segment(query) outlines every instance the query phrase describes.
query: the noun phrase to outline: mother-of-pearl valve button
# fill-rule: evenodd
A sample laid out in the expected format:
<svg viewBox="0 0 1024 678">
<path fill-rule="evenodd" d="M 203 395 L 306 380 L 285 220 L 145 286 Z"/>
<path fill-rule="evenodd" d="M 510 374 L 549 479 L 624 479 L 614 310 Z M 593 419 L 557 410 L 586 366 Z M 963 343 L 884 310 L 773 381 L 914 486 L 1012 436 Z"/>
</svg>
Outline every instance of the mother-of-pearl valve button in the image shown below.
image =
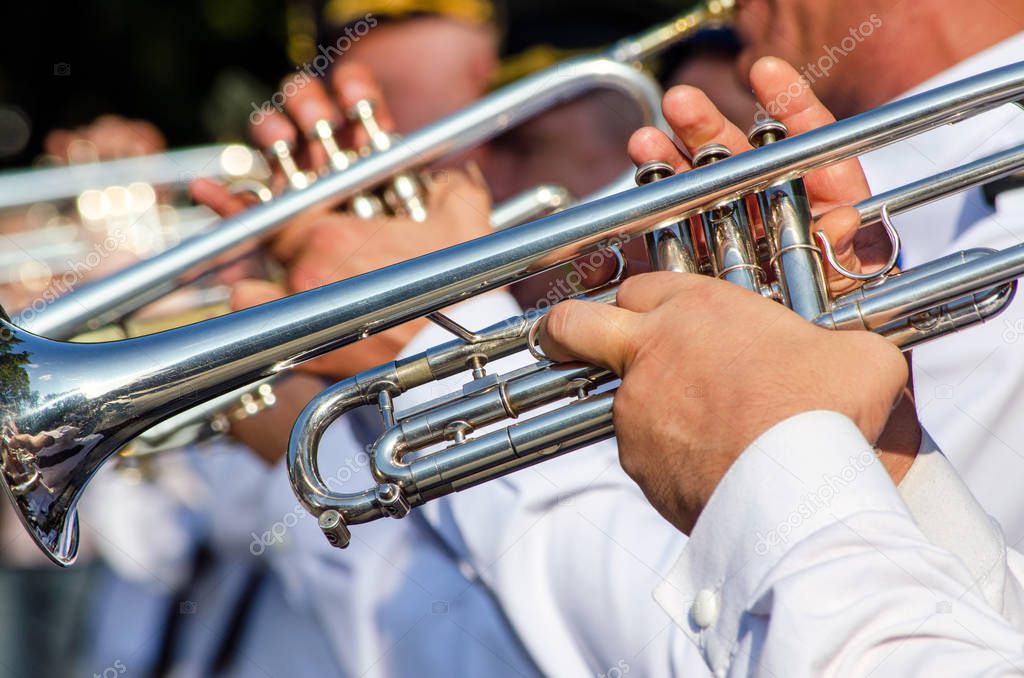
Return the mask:
<svg viewBox="0 0 1024 678">
<path fill-rule="evenodd" d="M 691 613 L 694 623 L 702 629 L 706 628 L 712 625 L 717 621 L 720 610 L 720 606 L 718 596 L 715 592 L 709 589 L 702 589 L 697 594 L 691 608 Z"/>
</svg>

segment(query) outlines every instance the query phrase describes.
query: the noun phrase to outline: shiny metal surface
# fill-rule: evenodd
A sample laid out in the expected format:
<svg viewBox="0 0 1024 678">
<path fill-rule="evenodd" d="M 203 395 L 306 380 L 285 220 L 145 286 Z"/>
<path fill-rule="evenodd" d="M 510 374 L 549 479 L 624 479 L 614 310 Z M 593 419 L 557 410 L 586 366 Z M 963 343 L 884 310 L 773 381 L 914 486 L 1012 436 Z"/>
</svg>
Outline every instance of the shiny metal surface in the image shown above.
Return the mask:
<svg viewBox="0 0 1024 678">
<path fill-rule="evenodd" d="M 0 444 L 5 488 L 33 536 L 56 563 L 70 564 L 78 547 L 75 505 L 97 468 L 138 434 L 174 414 L 352 342 L 597 249 L 614 237 L 637 236 L 671 219 L 680 220 L 816 168 L 877 148 L 945 123 L 1024 97 L 1024 65 L 1016 64 L 893 103 L 870 112 L 690 172 L 566 210 L 546 218 L 322 288 L 204 322 L 142 338 L 99 344 L 67 344 L 36 336 L 10 322 L 0 320 Z M 1024 272 L 1024 245 L 922 277 L 911 294 L 907 285 L 834 310 L 822 324 L 845 327 L 852 316 L 860 326 L 877 326 L 1007 282 Z M 597 435 L 583 424 L 581 438 Z M 289 199 L 319 190 L 319 183 Z"/>
<path fill-rule="evenodd" d="M 338 204 L 388 181 L 394 175 L 418 168 L 445 157 L 476 146 L 528 120 L 558 104 L 599 88 L 621 91 L 639 104 L 646 124 L 664 125 L 660 112 L 660 88 L 649 76 L 632 66 L 603 57 L 586 57 L 572 60 L 526 78 L 492 94 L 461 111 L 405 137 L 385 151 L 358 160 L 346 171 L 326 176 L 300 191 L 296 191 L 223 221 L 217 229 L 187 241 L 142 263 L 83 288 L 50 304 L 45 313 L 17 319 L 20 324 L 43 336 L 66 338 L 91 325 L 101 325 L 138 308 L 169 291 L 191 283 L 211 268 L 217 256 L 266 236 L 305 210 L 321 206 Z"/>
<path fill-rule="evenodd" d="M 140 182 L 156 187 L 184 187 L 195 178 L 229 179 L 246 176 L 269 177 L 269 170 L 258 151 L 236 144 L 193 147 L 146 156 L 39 169 L 13 170 L 0 173 L 0 210 L 28 205 L 73 200 L 85 191 Z"/>
<path fill-rule="evenodd" d="M 645 245 L 653 270 L 693 273 L 699 272 L 697 251 L 689 228 L 688 221 L 684 221 L 661 226 L 645 234 Z M 659 161 L 654 161 L 645 164 L 638 168 L 635 175 L 636 185 L 641 186 L 665 179 L 674 174 L 674 169 L 670 164 Z"/>
<path fill-rule="evenodd" d="M 559 104 L 596 89 L 612 89 L 631 97 L 640 108 L 645 123 L 667 129 L 660 111 L 660 87 L 636 65 L 692 35 L 701 28 L 731 22 L 735 0 L 708 0 L 705 4 L 637 36 L 617 42 L 602 55 L 572 59 L 518 81 L 456 113 L 397 141 L 381 131 L 365 105 L 355 112 L 381 152 L 351 163 L 331 139 L 325 146 L 333 166 L 344 170 L 317 180 L 315 185 L 295 167 L 285 169 L 292 187 L 303 189 L 227 220 L 215 231 L 192 239 L 148 261 L 78 290 L 73 301 L 67 296 L 51 303 L 45 314 L 16 317 L 17 325 L 51 338 L 70 338 L 84 329 L 102 326 L 153 301 L 168 292 L 197 280 L 214 266 L 218 256 L 248 244 L 253 245 L 277 228 L 306 210 L 349 202 L 359 216 L 370 217 L 381 210 L 367 191 L 437 160 L 477 146 Z M 397 188 L 398 198 L 416 202 L 406 205 L 417 218 L 424 216 L 413 185 L 403 180 Z M 331 131 L 322 125 L 315 132 L 322 144 Z M 611 195 L 623 188 L 619 180 L 602 192 Z M 279 157 L 289 154 L 287 147 L 275 147 Z"/>
<path fill-rule="evenodd" d="M 430 352 L 409 359 L 410 363 L 383 367 L 333 386 L 311 402 L 293 427 L 288 458 L 292 484 L 300 502 L 317 517 L 327 539 L 336 546 L 345 547 L 350 541 L 349 525 L 385 517 L 400 517 L 426 501 L 519 469 L 543 459 L 534 451 L 563 452 L 613 435 L 613 391 L 590 396 L 591 388 L 612 378 L 597 367 L 590 373 L 575 365 L 552 366 L 546 359 L 506 376 L 488 375 L 480 369 L 480 361 L 487 358 L 488 336 L 510 326 L 517 331 L 502 334 L 501 354 L 520 349 L 525 339 L 528 345 L 538 316 L 511 319 L 478 335 L 455 331 L 465 339 L 435 349 L 435 355 L 452 357 L 443 364 L 464 371 L 473 366 L 473 380 L 462 389 L 399 416 L 390 403 L 393 396 L 440 377 L 423 364 Z M 824 328 L 873 329 L 905 349 L 987 319 L 1004 308 L 1014 296 L 1017 275 L 1024 274 L 1024 244 L 1013 253 L 997 255 L 990 250 L 969 250 L 875 282 L 831 302 L 824 289 L 820 256 L 810 239 L 810 212 L 801 180 L 784 178 L 768 184 L 758 197 L 771 241 L 773 265 L 785 288 L 778 297 Z M 378 485 L 362 492 L 340 494 L 329 489 L 317 466 L 317 446 L 329 423 L 358 406 L 378 402 L 384 431 L 374 446 L 373 471 Z M 865 224 L 870 224 L 883 205 L 900 212 L 991 179 L 994 174 L 1013 171 L 1024 158 L 999 153 L 955 172 L 944 173 L 855 205 Z M 687 228 L 685 221 L 666 227 L 663 219 L 645 236 L 655 269 L 690 270 L 663 251 Z M 518 402 L 548 405 L 568 399 L 573 402 L 508 428 L 472 437 L 479 427 L 522 415 Z M 637 173 L 638 184 L 667 181 L 671 168 L 644 166 Z M 721 210 L 721 199 L 707 199 L 708 211 Z M 441 450 L 428 450 L 443 440 L 453 443 Z M 580 377 L 583 388 L 575 394 L 572 379 Z M 600 300 L 609 303 L 615 295 L 612 289 Z M 1003 257 L 996 265 L 990 260 L 993 256 Z"/>
<path fill-rule="evenodd" d="M 758 262 L 754 244 L 754 237 L 745 201 L 741 195 L 736 199 L 714 207 L 699 215 L 700 221 L 713 275 L 749 290 L 760 293 L 765 285 L 764 273 Z M 711 144 L 700 149 L 694 154 L 693 163 L 696 168 L 706 167 L 731 157 L 731 153 L 727 147 L 717 144 Z"/>
<path fill-rule="evenodd" d="M 513 197 L 493 209 L 490 218 L 491 227 L 497 230 L 501 230 L 537 219 L 547 214 L 561 210 L 571 205 L 574 201 L 573 197 L 569 191 L 563 187 L 552 185 L 541 185 Z"/>
<path fill-rule="evenodd" d="M 811 207 L 803 180 L 798 178 L 779 182 L 758 193 L 757 200 L 770 251 L 770 262 L 777 280 L 782 302 L 803 318 L 810 320 L 829 309 L 829 296 L 820 252 L 811 237 L 812 221 Z M 754 126 L 749 135 L 753 148 L 761 148 L 786 138 L 788 131 L 782 123 L 774 120 L 766 120 Z"/>
</svg>

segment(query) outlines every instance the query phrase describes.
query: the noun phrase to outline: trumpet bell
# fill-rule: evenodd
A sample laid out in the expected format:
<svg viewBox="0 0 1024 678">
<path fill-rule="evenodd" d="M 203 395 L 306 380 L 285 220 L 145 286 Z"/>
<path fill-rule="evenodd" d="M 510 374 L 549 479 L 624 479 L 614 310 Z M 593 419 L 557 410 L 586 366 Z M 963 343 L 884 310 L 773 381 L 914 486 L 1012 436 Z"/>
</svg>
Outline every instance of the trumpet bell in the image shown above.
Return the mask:
<svg viewBox="0 0 1024 678">
<path fill-rule="evenodd" d="M 33 539 L 53 562 L 64 567 L 74 562 L 79 547 L 79 527 L 76 506 L 91 477 L 110 455 L 141 431 L 132 414 L 136 406 L 125 397 L 115 397 L 123 380 L 117 376 L 109 359 L 121 351 L 98 344 L 77 344 L 56 342 L 32 335 L 7 322 L 0 309 L 0 462 L 4 491 Z"/>
</svg>

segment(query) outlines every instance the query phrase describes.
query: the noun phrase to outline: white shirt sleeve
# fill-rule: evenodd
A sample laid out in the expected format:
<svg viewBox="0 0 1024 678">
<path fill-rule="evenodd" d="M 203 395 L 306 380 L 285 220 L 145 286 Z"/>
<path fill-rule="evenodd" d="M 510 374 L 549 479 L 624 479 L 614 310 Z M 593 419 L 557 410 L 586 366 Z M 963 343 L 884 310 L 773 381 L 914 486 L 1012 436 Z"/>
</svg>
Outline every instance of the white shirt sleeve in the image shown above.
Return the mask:
<svg viewBox="0 0 1024 678">
<path fill-rule="evenodd" d="M 701 652 L 715 675 L 815 676 L 824 675 L 1017 675 L 1024 667 L 1024 635 L 986 602 L 986 594 L 962 559 L 928 541 L 868 444 L 851 421 L 835 413 L 815 412 L 796 416 L 773 427 L 750 446 L 726 474 L 697 523 L 685 552 L 655 593 L 657 600 Z"/>
</svg>

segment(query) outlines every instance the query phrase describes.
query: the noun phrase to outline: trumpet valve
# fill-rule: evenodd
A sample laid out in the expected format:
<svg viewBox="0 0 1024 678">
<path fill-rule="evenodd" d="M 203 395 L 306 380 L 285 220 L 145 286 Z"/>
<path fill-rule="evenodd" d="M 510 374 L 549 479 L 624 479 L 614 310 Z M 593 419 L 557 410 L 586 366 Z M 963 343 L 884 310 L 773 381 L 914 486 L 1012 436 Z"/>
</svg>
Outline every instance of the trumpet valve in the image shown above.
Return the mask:
<svg viewBox="0 0 1024 678">
<path fill-rule="evenodd" d="M 754 148 L 760 148 L 764 146 L 787 138 L 789 132 L 787 126 L 780 121 L 770 118 L 758 122 L 753 125 L 748 134 L 748 139 Z"/>
<path fill-rule="evenodd" d="M 376 118 L 374 105 L 371 101 L 364 99 L 355 103 L 348 113 L 350 121 L 360 123 L 368 135 L 373 150 L 380 152 L 389 150 L 392 145 L 392 136 L 383 130 Z"/>
<path fill-rule="evenodd" d="M 721 144 L 711 143 L 703 146 L 698 149 L 694 155 L 693 160 L 693 165 L 698 168 L 729 158 L 732 154 L 730 150 L 725 146 Z"/>
<path fill-rule="evenodd" d="M 279 139 L 272 144 L 270 150 L 282 171 L 285 175 L 292 189 L 297 190 L 301 190 L 307 188 L 312 182 L 311 177 L 299 168 L 292 153 L 291 146 L 284 139 Z"/>
<path fill-rule="evenodd" d="M 655 160 L 643 164 L 637 168 L 635 175 L 635 181 L 638 186 L 643 186 L 673 176 L 675 170 L 669 163 Z"/>
<path fill-rule="evenodd" d="M 421 222 L 427 220 L 426 188 L 418 177 L 411 173 L 402 173 L 395 176 L 385 194 L 385 198 L 392 210 L 406 215 L 414 221 Z M 360 123 L 368 135 L 373 152 L 382 152 L 390 150 L 397 137 L 384 131 L 375 117 L 375 110 L 372 102 L 364 99 L 357 102 L 349 111 L 349 117 L 352 121 Z"/>
<path fill-rule="evenodd" d="M 327 155 L 331 166 L 334 171 L 343 171 L 347 169 L 351 166 L 353 157 L 348 154 L 340 148 L 334 136 L 334 127 L 327 119 L 321 119 L 315 123 L 312 136 L 318 141 L 325 151 Z"/>
</svg>

